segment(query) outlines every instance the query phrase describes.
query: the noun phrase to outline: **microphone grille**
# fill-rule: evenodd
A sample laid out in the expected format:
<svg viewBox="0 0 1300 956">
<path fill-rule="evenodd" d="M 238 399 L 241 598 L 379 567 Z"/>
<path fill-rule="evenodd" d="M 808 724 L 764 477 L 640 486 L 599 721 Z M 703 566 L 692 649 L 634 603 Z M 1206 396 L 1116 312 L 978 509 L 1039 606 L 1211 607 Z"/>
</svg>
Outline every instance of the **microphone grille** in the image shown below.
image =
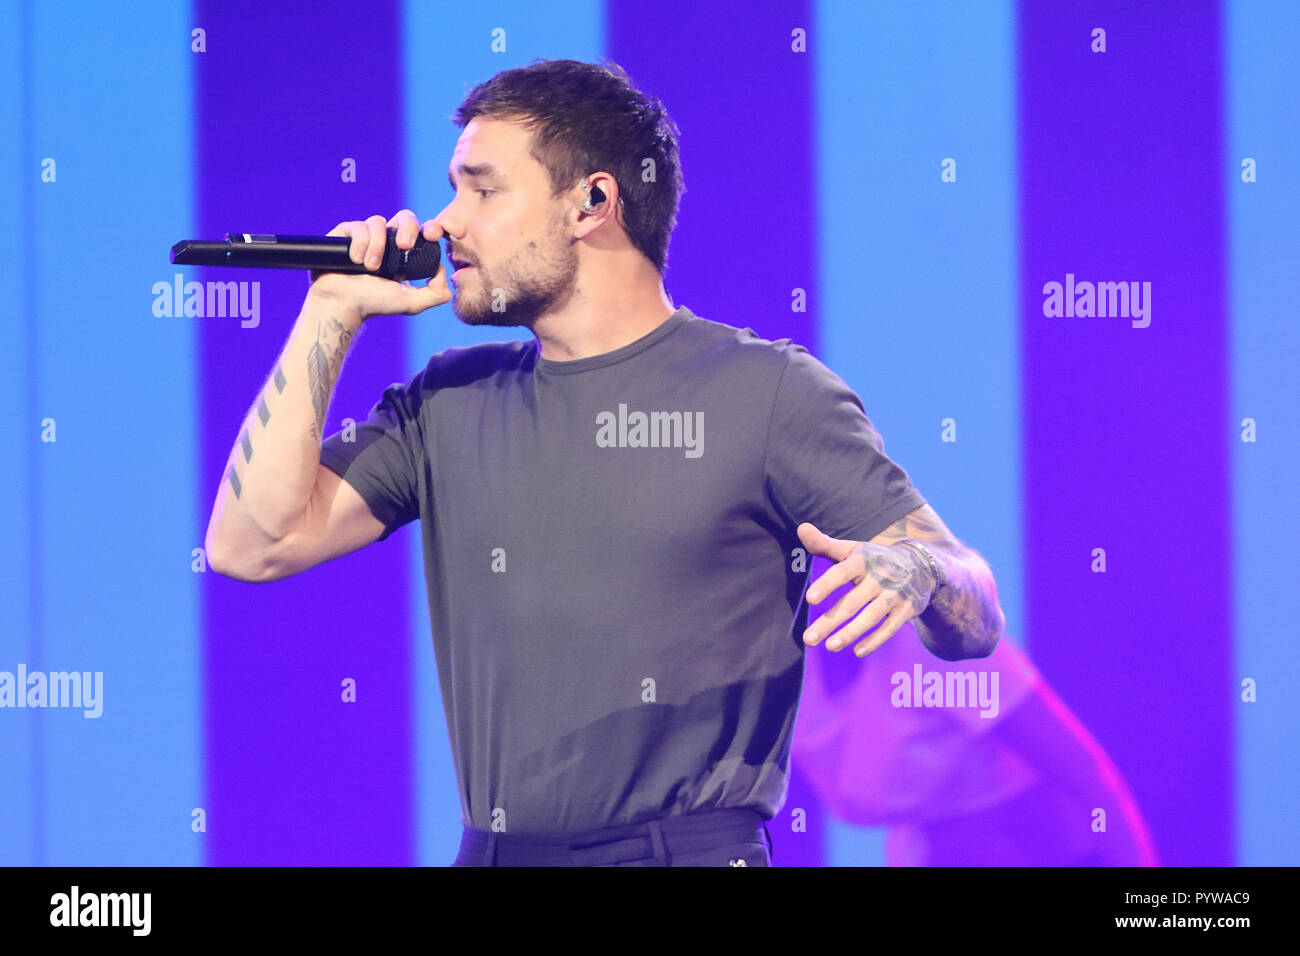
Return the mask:
<svg viewBox="0 0 1300 956">
<path fill-rule="evenodd" d="M 414 247 L 409 250 L 400 249 L 396 243 L 396 229 L 389 228 L 383 264 L 378 272 L 385 277 L 401 280 L 429 279 L 437 273 L 441 258 L 441 248 L 438 242 L 426 240 L 422 235 L 418 236 Z"/>
</svg>

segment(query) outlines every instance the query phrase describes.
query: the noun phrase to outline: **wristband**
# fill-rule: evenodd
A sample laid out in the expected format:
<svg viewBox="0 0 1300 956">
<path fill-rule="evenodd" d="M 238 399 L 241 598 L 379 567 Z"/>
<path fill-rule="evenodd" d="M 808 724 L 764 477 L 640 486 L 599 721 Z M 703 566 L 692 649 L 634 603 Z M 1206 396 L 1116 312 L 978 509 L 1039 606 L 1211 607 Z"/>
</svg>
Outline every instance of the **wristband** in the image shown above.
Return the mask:
<svg viewBox="0 0 1300 956">
<path fill-rule="evenodd" d="M 948 584 L 947 578 L 930 550 L 922 543 L 913 539 L 902 539 L 896 543 L 911 545 L 920 550 L 927 560 L 933 573 L 936 583 L 930 599 L 932 603 L 940 588 Z"/>
</svg>

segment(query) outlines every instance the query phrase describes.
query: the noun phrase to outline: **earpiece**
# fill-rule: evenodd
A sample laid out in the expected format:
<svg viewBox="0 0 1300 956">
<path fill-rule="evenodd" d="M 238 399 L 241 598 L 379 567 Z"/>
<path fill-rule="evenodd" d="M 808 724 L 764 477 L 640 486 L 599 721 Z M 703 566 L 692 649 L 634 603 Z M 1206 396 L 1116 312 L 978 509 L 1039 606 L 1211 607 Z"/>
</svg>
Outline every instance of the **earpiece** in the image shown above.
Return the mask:
<svg viewBox="0 0 1300 956">
<path fill-rule="evenodd" d="M 581 207 L 584 211 L 593 211 L 596 206 L 606 201 L 606 197 L 602 190 L 597 186 L 593 187 L 586 183 L 583 183 L 582 188 L 587 191 L 589 195 L 584 201 Z"/>
</svg>

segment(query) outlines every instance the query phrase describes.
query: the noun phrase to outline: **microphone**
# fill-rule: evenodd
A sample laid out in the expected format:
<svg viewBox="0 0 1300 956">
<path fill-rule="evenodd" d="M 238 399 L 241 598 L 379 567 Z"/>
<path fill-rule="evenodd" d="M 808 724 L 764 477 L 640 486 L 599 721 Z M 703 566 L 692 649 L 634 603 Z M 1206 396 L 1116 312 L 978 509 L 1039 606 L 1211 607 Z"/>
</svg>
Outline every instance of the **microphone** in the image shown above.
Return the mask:
<svg viewBox="0 0 1300 956">
<path fill-rule="evenodd" d="M 395 280 L 427 279 L 438 272 L 442 249 L 437 241 L 430 241 L 419 235 L 413 248 L 405 251 L 396 245 L 396 230 L 389 227 L 385 251 L 380 267 L 373 271 L 349 258 L 350 237 L 279 235 L 228 233 L 224 241 L 181 240 L 171 248 L 171 262 L 175 264 L 306 270 L 355 274 L 371 274 Z"/>
</svg>

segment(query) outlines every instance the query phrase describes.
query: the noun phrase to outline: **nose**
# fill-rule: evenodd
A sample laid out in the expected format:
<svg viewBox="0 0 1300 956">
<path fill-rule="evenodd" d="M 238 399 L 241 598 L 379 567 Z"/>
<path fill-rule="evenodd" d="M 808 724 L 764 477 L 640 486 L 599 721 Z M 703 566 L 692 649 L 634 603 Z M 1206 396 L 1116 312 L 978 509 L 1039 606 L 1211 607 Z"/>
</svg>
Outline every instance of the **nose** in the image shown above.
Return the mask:
<svg viewBox="0 0 1300 956">
<path fill-rule="evenodd" d="M 434 218 L 442 229 L 445 237 L 458 241 L 464 237 L 464 223 L 459 216 L 454 214 L 455 200 L 444 207 Z"/>
</svg>

